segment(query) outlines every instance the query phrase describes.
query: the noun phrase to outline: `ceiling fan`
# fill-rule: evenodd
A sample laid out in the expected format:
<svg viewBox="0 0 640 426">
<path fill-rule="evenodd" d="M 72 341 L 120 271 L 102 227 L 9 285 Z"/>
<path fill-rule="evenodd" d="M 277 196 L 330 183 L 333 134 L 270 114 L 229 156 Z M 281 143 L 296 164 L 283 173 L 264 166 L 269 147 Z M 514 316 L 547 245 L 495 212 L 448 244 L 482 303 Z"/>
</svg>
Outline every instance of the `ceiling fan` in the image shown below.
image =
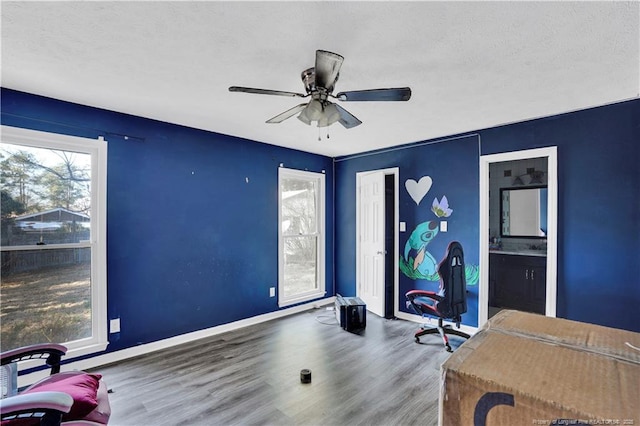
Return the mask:
<svg viewBox="0 0 640 426">
<path fill-rule="evenodd" d="M 348 129 L 363 124 L 360 120 L 340 106 L 328 100 L 335 99 L 342 101 L 408 101 L 412 95 L 410 87 L 374 89 L 341 92 L 334 96 L 332 93 L 339 76 L 340 69 L 344 59 L 342 55 L 323 50 L 316 50 L 315 67 L 309 68 L 302 72 L 301 76 L 307 94 L 275 90 L 233 86 L 229 87 L 229 91 L 305 98 L 311 96 L 310 102 L 300 104 L 266 121 L 266 123 L 279 123 L 299 113 L 298 119 L 309 125 L 313 122 L 317 122 L 317 127 L 326 127 L 338 122 Z"/>
</svg>

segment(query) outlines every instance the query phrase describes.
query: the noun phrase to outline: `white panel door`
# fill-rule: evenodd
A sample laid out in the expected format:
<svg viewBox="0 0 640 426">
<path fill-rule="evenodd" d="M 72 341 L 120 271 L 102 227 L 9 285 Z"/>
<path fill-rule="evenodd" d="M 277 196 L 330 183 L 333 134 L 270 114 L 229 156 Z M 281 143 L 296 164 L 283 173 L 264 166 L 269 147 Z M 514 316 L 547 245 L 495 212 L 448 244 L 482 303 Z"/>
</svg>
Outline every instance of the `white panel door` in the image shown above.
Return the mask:
<svg viewBox="0 0 640 426">
<path fill-rule="evenodd" d="M 367 174 L 358 175 L 358 237 L 357 286 L 357 294 L 366 304 L 367 310 L 383 318 L 385 309 L 385 234 L 385 176 L 383 172 L 375 172 Z"/>
</svg>

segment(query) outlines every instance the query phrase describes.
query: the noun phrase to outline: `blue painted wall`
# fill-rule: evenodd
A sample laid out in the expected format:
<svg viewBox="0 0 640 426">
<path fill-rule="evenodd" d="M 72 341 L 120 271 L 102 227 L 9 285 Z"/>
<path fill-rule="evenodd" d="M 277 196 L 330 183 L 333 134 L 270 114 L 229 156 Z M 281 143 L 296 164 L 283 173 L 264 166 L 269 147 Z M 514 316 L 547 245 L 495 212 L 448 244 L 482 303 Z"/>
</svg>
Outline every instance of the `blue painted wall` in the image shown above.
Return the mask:
<svg viewBox="0 0 640 426">
<path fill-rule="evenodd" d="M 399 233 L 399 262 L 409 260 L 409 269 L 413 270 L 413 263 L 408 257 L 415 258 L 417 251 L 412 249 L 405 258 L 405 247 L 413 231 L 419 224 L 432 221 L 438 231 L 442 219 L 447 221 L 448 232 L 438 232 L 425 247 L 437 263 L 441 260 L 450 241 L 457 240 L 464 246 L 465 262 L 470 266 L 479 264 L 479 139 L 477 135 L 473 135 L 434 143 L 410 145 L 397 149 L 372 153 L 361 156 L 344 157 L 336 160 L 336 217 L 336 286 L 338 294 L 355 296 L 356 288 L 355 254 L 356 246 L 356 173 L 371 170 L 399 167 L 399 221 L 406 223 L 406 232 Z M 438 291 L 439 283 L 437 277 L 432 279 L 410 276 L 400 272 L 397 306 L 401 311 L 408 312 L 403 294 L 412 289 Z M 468 312 L 463 318 L 464 325 L 477 326 L 478 286 L 477 281 L 468 286 Z M 419 181 L 424 176 L 430 177 L 432 184 L 425 197 L 414 201 L 404 185 L 407 180 Z M 438 218 L 431 210 L 434 197 L 441 201 L 443 196 L 447 197 L 449 206 L 453 211 L 449 217 Z M 420 266 L 426 266 L 429 262 L 425 260 Z"/>
<path fill-rule="evenodd" d="M 327 211 L 335 210 L 335 230 L 331 215 L 327 214 L 327 258 L 336 260 L 327 264 L 327 295 L 333 295 L 335 270 L 335 290 L 344 295 L 355 295 L 355 172 L 392 167 L 400 167 L 400 220 L 407 222 L 407 230 L 400 238 L 401 253 L 412 228 L 423 220 L 438 220 L 429 209 L 434 197 L 447 196 L 452 210 L 448 233 L 436 235 L 428 249 L 439 261 L 449 240 L 457 239 L 464 245 L 467 263 L 478 264 L 478 149 L 485 154 L 558 145 L 559 179 L 558 316 L 632 330 L 640 330 L 640 99 L 476 132 L 480 135 L 452 138 L 446 142 L 412 144 L 394 150 L 336 159 L 334 172 L 331 158 L 9 90 L 2 89 L 2 124 L 92 138 L 104 134 L 109 142 L 108 187 L 108 317 L 121 317 L 122 329 L 118 340 L 109 344 L 109 352 L 278 310 L 276 298 L 268 298 L 268 288 L 277 283 L 277 167 L 282 162 L 286 167 L 327 172 Z M 430 175 L 434 182 L 427 196 L 417 205 L 404 189 L 405 180 Z M 402 277 L 402 287 L 432 288 L 436 283 Z M 474 292 L 465 324 L 477 324 L 477 296 Z"/>
<path fill-rule="evenodd" d="M 277 229 L 278 166 L 282 162 L 285 167 L 313 171 L 326 170 L 327 210 L 333 212 L 333 162 L 330 158 L 166 123 L 65 102 L 2 88 L 2 124 L 13 126 L 91 138 L 103 135 L 108 142 L 107 227 L 108 318 L 121 317 L 121 330 L 118 336 L 111 335 L 108 351 L 118 350 L 278 310 L 277 298 L 269 298 L 269 287 L 278 286 Z M 333 259 L 333 215 L 327 214 L 327 259 Z M 333 264 L 329 260 L 326 271 L 328 296 L 333 296 Z"/>
<path fill-rule="evenodd" d="M 558 147 L 558 295 L 557 316 L 566 318 L 636 331 L 640 332 L 640 208 L 640 99 L 482 131 L 482 155 L 487 154 L 554 145 Z"/>
<path fill-rule="evenodd" d="M 557 316 L 640 332 L 640 169 L 640 99 L 606 106 L 478 131 L 481 155 L 551 146 L 558 146 L 559 215 L 558 220 L 558 295 Z M 436 179 L 425 202 L 430 203 L 434 196 L 451 195 L 450 204 L 454 210 L 447 239 L 460 239 L 465 248 L 465 257 L 476 263 L 479 219 L 477 205 L 474 216 L 457 217 L 462 205 L 471 210 L 471 200 L 479 200 L 478 173 L 478 151 L 457 156 L 444 147 L 451 144 L 464 145 L 466 139 L 455 139 L 451 142 L 414 144 L 390 151 L 371 152 L 367 155 L 338 158 L 336 162 L 336 246 L 336 290 L 342 294 L 355 294 L 355 172 L 399 166 L 401 199 L 400 220 L 407 221 L 408 231 L 412 223 L 429 214 L 406 198 L 404 181 L 450 168 L 454 175 Z M 444 238 L 437 243 L 434 239 L 432 252 L 438 260 L 443 249 Z M 464 319 L 465 324 L 473 325 L 477 321 L 469 317 L 475 315 L 471 311 Z M 399 250 L 403 250 L 406 235 L 401 234 Z M 453 219 L 464 220 L 465 224 L 453 223 Z M 442 181 L 447 183 L 445 188 L 438 188 Z M 401 296 L 406 285 L 401 282 Z M 451 158 L 459 161 L 451 166 Z"/>
</svg>

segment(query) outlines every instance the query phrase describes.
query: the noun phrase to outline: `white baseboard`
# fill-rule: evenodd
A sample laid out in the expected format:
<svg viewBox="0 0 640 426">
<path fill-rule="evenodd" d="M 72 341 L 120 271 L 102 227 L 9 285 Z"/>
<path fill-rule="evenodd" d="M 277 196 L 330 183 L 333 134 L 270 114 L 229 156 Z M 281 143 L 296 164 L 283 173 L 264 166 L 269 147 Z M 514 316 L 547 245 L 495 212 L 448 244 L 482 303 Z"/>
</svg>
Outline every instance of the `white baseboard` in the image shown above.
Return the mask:
<svg viewBox="0 0 640 426">
<path fill-rule="evenodd" d="M 86 370 L 96 368 L 100 366 L 117 362 L 171 347 L 243 328 L 301 312 L 318 307 L 335 303 L 335 296 L 305 304 L 272 312 L 233 322 L 149 343 L 93 357 L 64 364 L 61 367 L 61 371 Z M 29 385 L 49 375 L 49 369 L 18 376 L 18 388 Z"/>
</svg>

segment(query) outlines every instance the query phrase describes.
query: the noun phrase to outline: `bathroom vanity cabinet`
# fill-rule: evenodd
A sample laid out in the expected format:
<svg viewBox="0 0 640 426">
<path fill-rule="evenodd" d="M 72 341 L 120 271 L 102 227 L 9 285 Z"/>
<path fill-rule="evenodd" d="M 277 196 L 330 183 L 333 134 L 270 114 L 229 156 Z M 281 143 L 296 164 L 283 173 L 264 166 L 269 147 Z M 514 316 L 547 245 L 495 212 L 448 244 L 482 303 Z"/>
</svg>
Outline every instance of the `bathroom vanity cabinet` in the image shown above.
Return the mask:
<svg viewBox="0 0 640 426">
<path fill-rule="evenodd" d="M 544 314 L 546 301 L 546 256 L 511 253 L 490 252 L 489 261 L 489 304 L 494 307 L 512 309 Z"/>
</svg>

